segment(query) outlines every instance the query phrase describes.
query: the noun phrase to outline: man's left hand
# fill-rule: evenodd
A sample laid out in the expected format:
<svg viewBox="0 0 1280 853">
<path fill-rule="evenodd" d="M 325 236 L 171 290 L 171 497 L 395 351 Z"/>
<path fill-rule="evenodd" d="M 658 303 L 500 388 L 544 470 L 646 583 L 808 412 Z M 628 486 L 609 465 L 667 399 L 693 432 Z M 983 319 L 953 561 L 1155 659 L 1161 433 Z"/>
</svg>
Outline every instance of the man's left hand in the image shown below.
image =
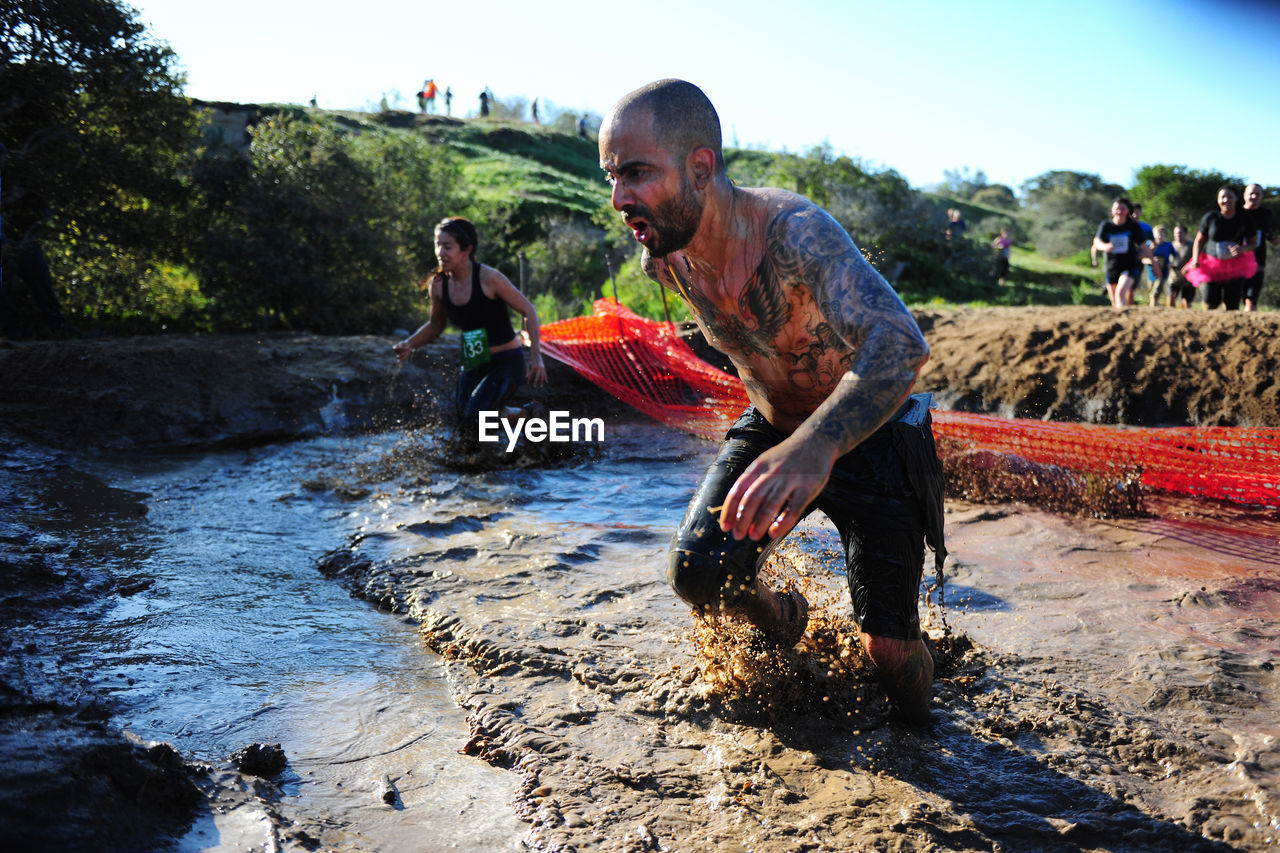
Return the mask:
<svg viewBox="0 0 1280 853">
<path fill-rule="evenodd" d="M 719 517 L 721 529 L 732 534 L 735 539 L 782 538 L 797 524 L 812 501 L 820 494 L 828 479 L 835 460 L 834 450 L 825 442 L 812 439 L 801 441 L 794 435 L 761 454 L 738 478 L 727 495 Z"/>
</svg>

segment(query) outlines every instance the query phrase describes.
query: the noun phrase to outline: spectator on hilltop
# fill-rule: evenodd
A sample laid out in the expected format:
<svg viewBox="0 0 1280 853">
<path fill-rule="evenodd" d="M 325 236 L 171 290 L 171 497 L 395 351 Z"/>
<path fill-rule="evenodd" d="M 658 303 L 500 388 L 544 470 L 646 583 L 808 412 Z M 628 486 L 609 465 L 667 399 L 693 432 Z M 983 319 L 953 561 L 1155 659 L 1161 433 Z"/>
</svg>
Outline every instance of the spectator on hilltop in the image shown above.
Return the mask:
<svg viewBox="0 0 1280 853">
<path fill-rule="evenodd" d="M 1141 259 L 1150 255 L 1143 231 L 1131 216 L 1131 204 L 1126 197 L 1117 197 L 1112 202 L 1111 217 L 1101 223 L 1094 238 L 1091 251 L 1096 266 L 1096 252 L 1105 253 L 1104 271 L 1107 293 L 1113 307 L 1119 310 L 1130 305 L 1138 271 L 1141 269 Z"/>
<path fill-rule="evenodd" d="M 1267 249 L 1267 243 L 1280 244 L 1280 234 L 1274 230 L 1272 210 L 1262 206 L 1263 187 L 1256 183 L 1251 183 L 1246 187 L 1243 208 L 1245 213 L 1251 220 L 1250 226 L 1256 242 L 1254 253 L 1257 265 L 1257 272 L 1246 281 L 1243 290 L 1244 311 L 1249 312 L 1257 310 L 1263 284 Z"/>
<path fill-rule="evenodd" d="M 532 103 L 532 120 L 535 125 L 539 125 L 540 123 L 538 105 L 538 98 L 535 98 Z"/>
<path fill-rule="evenodd" d="M 425 113 L 434 113 L 435 109 L 435 101 L 438 91 L 438 87 L 433 79 L 425 80 L 421 90 L 417 94 L 418 101 L 420 112 Z"/>
<path fill-rule="evenodd" d="M 944 233 L 948 239 L 955 238 L 963 238 L 967 229 L 967 224 L 963 218 L 960 210 L 956 208 L 952 208 L 947 210 L 948 223 Z"/>
<path fill-rule="evenodd" d="M 589 139 L 588 128 L 588 115 L 584 112 L 577 122 L 577 131 L 579 136 L 583 139 Z"/>
<path fill-rule="evenodd" d="M 480 108 L 480 118 L 488 117 L 490 110 L 490 104 L 491 96 L 487 87 L 479 94 Z"/>
<path fill-rule="evenodd" d="M 1182 268 L 1190 261 L 1193 245 L 1187 238 L 1187 230 L 1180 223 L 1174 227 L 1172 244 L 1176 254 L 1170 258 L 1170 268 L 1168 306 L 1190 308 L 1196 296 L 1196 287 L 1182 275 Z"/>
<path fill-rule="evenodd" d="M 1010 268 L 1010 256 L 1012 241 L 1007 228 L 1002 228 L 1000 232 L 992 241 L 992 246 L 996 254 L 996 271 L 997 283 L 1002 286 L 1006 284 Z"/>
<path fill-rule="evenodd" d="M 446 110 L 446 116 L 451 116 L 451 110 L 453 95 L 451 87 L 446 87 L 444 95 Z"/>
<path fill-rule="evenodd" d="M 1202 217 L 1192 248 L 1192 257 L 1182 271 L 1191 282 L 1205 286 L 1205 308 L 1212 310 L 1222 306 L 1227 310 L 1238 310 L 1245 283 L 1256 273 L 1257 263 L 1253 253 L 1256 238 L 1251 229 L 1252 218 L 1240 209 L 1238 193 L 1228 184 L 1218 190 L 1217 201 L 1218 209 L 1209 211 Z"/>
</svg>

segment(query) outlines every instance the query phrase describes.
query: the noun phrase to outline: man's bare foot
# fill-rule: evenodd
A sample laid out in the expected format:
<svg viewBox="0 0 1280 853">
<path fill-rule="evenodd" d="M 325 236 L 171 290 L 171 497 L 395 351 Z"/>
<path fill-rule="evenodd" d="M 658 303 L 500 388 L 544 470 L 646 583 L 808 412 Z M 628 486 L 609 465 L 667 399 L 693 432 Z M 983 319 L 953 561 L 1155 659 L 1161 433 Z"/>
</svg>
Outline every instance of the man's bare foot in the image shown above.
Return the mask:
<svg viewBox="0 0 1280 853">
<path fill-rule="evenodd" d="M 921 727 L 929 723 L 934 662 L 931 652 L 923 638 L 912 641 L 862 634 L 861 639 L 876 668 L 880 683 L 890 699 L 909 725 Z"/>
<path fill-rule="evenodd" d="M 803 595 L 796 591 L 776 592 L 769 589 L 762 584 L 758 584 L 755 599 L 758 604 L 747 616 L 768 638 L 784 648 L 792 648 L 804 636 L 808 622 L 808 604 Z"/>
<path fill-rule="evenodd" d="M 739 601 L 731 610 L 747 619 L 771 641 L 784 648 L 791 648 L 804 636 L 808 622 L 808 603 L 801 593 L 792 591 L 779 593 L 770 589 L 757 579 L 754 593 Z"/>
</svg>

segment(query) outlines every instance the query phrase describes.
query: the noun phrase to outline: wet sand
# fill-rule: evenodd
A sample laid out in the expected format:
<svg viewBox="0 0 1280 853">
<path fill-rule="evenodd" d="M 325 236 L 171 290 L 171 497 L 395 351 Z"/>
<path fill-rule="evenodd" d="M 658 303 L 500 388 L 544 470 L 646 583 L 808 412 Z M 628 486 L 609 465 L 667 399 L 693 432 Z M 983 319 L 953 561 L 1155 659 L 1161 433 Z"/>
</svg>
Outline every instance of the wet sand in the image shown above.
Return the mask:
<svg viewBox="0 0 1280 853">
<path fill-rule="evenodd" d="M 325 570 L 362 595 L 422 623 L 425 641 L 446 660 L 452 686 L 472 728 L 466 751 L 520 775 L 515 812 L 530 824 L 534 849 L 735 849 L 1158 850 L 1266 849 L 1274 843 L 1277 815 L 1276 677 L 1280 524 L 1253 518 L 1258 537 L 1228 564 L 1222 545 L 1232 528 L 1166 518 L 1103 522 L 1064 518 L 1020 507 L 951 505 L 950 608 L 932 613 L 931 633 L 941 656 L 933 726 L 918 732 L 898 722 L 871 677 L 853 637 L 843 580 L 830 572 L 833 537 L 815 523 L 774 566 L 778 584 L 797 583 L 816 605 L 809 635 L 793 653 L 771 649 L 748 629 L 722 624 L 699 629 L 661 580 L 668 526 L 627 524 L 600 517 L 547 526 L 535 497 L 486 503 L 478 494 L 505 496 L 500 478 L 464 498 L 411 494 L 407 507 L 431 507 L 421 520 L 371 532 L 334 555 Z"/>
<path fill-rule="evenodd" d="M 320 571 L 379 607 L 420 623 L 465 719 L 445 733 L 480 766 L 510 775 L 512 795 L 459 778 L 495 818 L 493 837 L 432 839 L 462 849 L 630 849 L 1264 850 L 1277 844 L 1276 676 L 1280 530 L 1268 514 L 1229 512 L 1225 523 L 1173 502 L 1152 517 L 1108 522 L 1056 515 L 1017 505 L 979 506 L 948 500 L 948 609 L 931 615 L 940 661 L 933 727 L 913 732 L 895 721 L 849 637 L 846 591 L 830 569 L 831 536 L 816 527 L 776 565 L 779 581 L 799 583 L 816 603 L 814 629 L 795 653 L 777 654 L 731 626 L 699 631 L 663 581 L 666 540 L 684 505 L 649 499 L 654 476 L 673 478 L 663 494 L 691 490 L 708 447 L 639 428 L 609 461 L 425 479 L 389 460 L 378 522 L 320 564 Z M 1194 360 L 1239 353 L 1244 375 L 1273 375 L 1274 319 L 1136 311 L 1131 321 L 1090 309 L 925 312 L 934 358 L 921 383 L 948 404 L 1007 414 L 1166 423 L 1280 424 L 1265 380 L 1251 393 L 1231 375 L 1210 382 Z M 201 342 L 176 343 L 206 384 L 151 382 L 164 359 L 137 358 L 138 374 L 93 386 L 94 371 L 64 372 L 78 364 L 113 365 L 109 341 L 0 349 L 8 385 L 0 390 L 0 409 L 22 435 L 70 448 L 93 438 L 118 447 L 223 445 L 375 421 L 402 378 L 371 365 L 382 344 L 309 374 L 287 340 L 272 344 L 296 392 L 284 393 L 261 375 L 251 405 L 220 395 L 219 377 L 202 375 Z M 407 832 L 441 816 L 436 796 L 400 779 L 401 809 L 299 801 L 223 766 L 187 773 L 205 797 L 241 815 L 249 830 L 221 826 L 222 842 L 263 832 L 282 849 L 379 849 L 359 827 L 391 822 Z M 8 760 L 8 780 L 58 777 L 57 745 L 82 724 L 120 749 L 91 696 L 77 702 L 50 676 L 51 696 L 38 696 L 40 658 L 6 646 L 7 732 L 16 737 L 49 718 L 52 739 L 32 742 L 30 775 Z M 12 584 L 4 607 L 56 607 L 72 593 L 88 598 L 112 591 L 89 571 L 51 578 L 19 517 L 11 514 L 6 541 Z M 158 837 L 182 819 L 166 794 L 135 818 Z M 362 753 L 400 745 L 405 731 L 394 723 L 354 749 Z M 367 473 L 337 469 L 324 487 L 361 489 Z M 385 422 L 412 416 L 422 372 Z M 95 783 L 110 807 L 120 788 L 104 765 Z M 564 481 L 544 487 L 551 474 L 590 483 L 584 503 Z M 55 387 L 59 403 L 43 412 L 31 388 Z M 317 756 L 343 746 L 340 736 L 317 733 Z M 162 777 L 165 757 L 129 759 Z M 446 807 L 469 819 L 475 796 Z M 87 819 L 84 849 L 112 849 L 95 842 Z M 72 409 L 77 393 L 97 404 Z M 1177 390 L 1199 378 L 1196 395 Z M 352 727 L 367 728 L 355 706 Z"/>
</svg>

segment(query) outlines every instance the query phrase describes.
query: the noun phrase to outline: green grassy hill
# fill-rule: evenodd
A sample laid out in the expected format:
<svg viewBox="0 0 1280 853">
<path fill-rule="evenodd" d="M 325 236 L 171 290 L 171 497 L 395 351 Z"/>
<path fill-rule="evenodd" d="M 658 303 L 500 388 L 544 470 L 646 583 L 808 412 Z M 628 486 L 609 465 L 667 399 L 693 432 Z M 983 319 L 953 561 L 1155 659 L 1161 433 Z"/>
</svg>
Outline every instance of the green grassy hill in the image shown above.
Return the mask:
<svg viewBox="0 0 1280 853">
<path fill-rule="evenodd" d="M 1102 285 L 1099 271 L 1089 264 L 1087 246 L 1072 258 L 1054 259 L 1039 254 L 1026 236 L 1030 226 L 1025 213 L 975 202 L 962 201 L 936 193 L 932 198 L 940 210 L 957 208 L 969 226 L 968 239 L 989 243 L 1002 227 L 1008 227 L 1015 240 L 1010 257 L 1011 273 L 1008 282 L 996 299 L 990 299 L 979 296 L 966 304 L 1012 305 L 1108 304 Z"/>
<path fill-rule="evenodd" d="M 335 113 L 347 126 L 391 127 L 422 134 L 458 154 L 468 188 L 480 198 L 512 205 L 520 216 L 592 217 L 607 205 L 607 191 L 598 163 L 596 141 L 531 123 L 473 119 L 465 120 L 401 112 L 383 114 Z M 930 197 L 941 210 L 958 206 L 970 227 L 970 239 L 987 242 L 998 228 L 1008 224 L 1018 241 L 1011 256 L 1012 274 L 1005 288 L 985 288 L 929 299 L 929 305 L 961 304 L 998 305 L 1055 304 L 1105 304 L 1097 271 L 1078 259 L 1059 261 L 1040 256 L 1025 238 L 1026 226 L 1018 212 L 937 195 Z M 752 149 L 727 149 L 726 160 L 731 174 L 766 175 L 776 154 Z"/>
</svg>

